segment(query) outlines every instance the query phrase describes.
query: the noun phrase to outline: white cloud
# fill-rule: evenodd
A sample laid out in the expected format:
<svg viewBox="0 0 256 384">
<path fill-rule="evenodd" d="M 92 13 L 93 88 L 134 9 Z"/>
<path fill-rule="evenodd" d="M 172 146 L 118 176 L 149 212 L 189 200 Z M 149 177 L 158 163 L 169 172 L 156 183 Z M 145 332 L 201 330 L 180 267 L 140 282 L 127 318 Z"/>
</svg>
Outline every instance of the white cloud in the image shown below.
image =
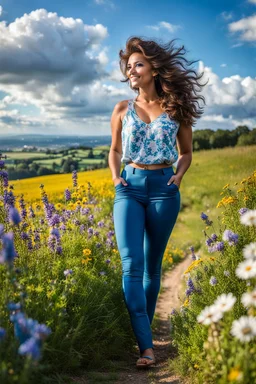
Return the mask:
<svg viewBox="0 0 256 384">
<path fill-rule="evenodd" d="M 203 88 L 202 93 L 206 101 L 206 105 L 204 108 L 204 114 L 200 120 L 204 121 L 221 122 L 229 122 L 230 128 L 234 128 L 243 121 L 246 120 L 248 127 L 251 128 L 256 126 L 256 78 L 252 78 L 248 76 L 244 78 L 239 75 L 235 75 L 221 79 L 212 70 L 212 68 L 204 66 L 201 60 L 199 63 L 199 68 L 198 72 L 200 73 L 204 70 L 204 75 L 200 82 L 205 82 L 209 79 L 208 84 Z M 202 126 L 201 121 L 198 125 Z M 225 123 L 221 125 L 225 127 Z"/>
<path fill-rule="evenodd" d="M 248 2 L 256 5 L 256 0 L 248 0 Z"/>
<path fill-rule="evenodd" d="M 1 16 L 3 12 L 3 8 L 0 4 L 0 16 Z"/>
<path fill-rule="evenodd" d="M 224 63 L 219 66 L 223 67 L 227 67 L 227 64 Z"/>
<path fill-rule="evenodd" d="M 159 31 L 162 29 L 167 29 L 169 33 L 170 32 L 172 33 L 177 31 L 177 30 L 181 28 L 181 26 L 168 23 L 169 22 L 162 21 L 155 25 L 148 25 L 147 27 L 154 30 Z"/>
<path fill-rule="evenodd" d="M 230 23 L 228 26 L 230 32 L 233 33 L 240 32 L 240 40 L 248 42 L 252 42 L 256 41 L 256 14 L 253 15 L 248 17 L 246 17 L 241 19 L 235 22 Z"/>
</svg>

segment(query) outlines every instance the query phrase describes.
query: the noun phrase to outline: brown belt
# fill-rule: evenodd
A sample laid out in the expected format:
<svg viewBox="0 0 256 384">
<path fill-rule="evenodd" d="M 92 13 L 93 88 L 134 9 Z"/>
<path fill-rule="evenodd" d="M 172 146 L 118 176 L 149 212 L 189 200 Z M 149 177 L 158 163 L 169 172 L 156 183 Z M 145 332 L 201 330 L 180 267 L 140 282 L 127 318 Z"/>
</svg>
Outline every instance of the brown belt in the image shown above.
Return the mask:
<svg viewBox="0 0 256 384">
<path fill-rule="evenodd" d="M 172 165 L 172 164 L 170 165 L 165 163 L 161 164 L 140 164 L 131 162 L 129 163 L 128 164 L 135 168 L 143 169 L 148 170 L 152 170 L 156 169 L 163 168 L 171 167 Z"/>
</svg>

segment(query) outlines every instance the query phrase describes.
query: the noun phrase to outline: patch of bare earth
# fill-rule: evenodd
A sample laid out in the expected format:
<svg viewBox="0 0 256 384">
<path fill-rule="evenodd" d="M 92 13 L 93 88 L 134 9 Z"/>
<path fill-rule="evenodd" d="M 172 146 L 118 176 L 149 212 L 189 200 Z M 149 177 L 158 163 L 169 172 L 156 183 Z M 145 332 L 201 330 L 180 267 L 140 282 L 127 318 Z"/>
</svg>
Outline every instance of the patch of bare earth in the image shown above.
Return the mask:
<svg viewBox="0 0 256 384">
<path fill-rule="evenodd" d="M 162 290 L 158 298 L 155 315 L 157 319 L 156 323 L 157 325 L 153 332 L 153 342 L 155 347 L 154 351 L 156 359 L 156 364 L 146 369 L 137 369 L 136 362 L 139 357 L 139 349 L 133 354 L 127 354 L 125 360 L 122 365 L 122 370 L 112 373 L 87 372 L 86 377 L 73 379 L 78 384 L 86 383 L 91 384 L 102 383 L 125 384 L 131 383 L 140 384 L 154 384 L 158 383 L 173 384 L 186 384 L 176 375 L 171 373 L 168 367 L 170 360 L 175 356 L 176 352 L 170 337 L 170 323 L 168 316 L 173 308 L 178 308 L 181 304 L 179 297 L 181 292 L 183 273 L 191 263 L 191 259 L 187 256 L 184 260 L 175 266 L 163 276 L 161 286 Z"/>
</svg>

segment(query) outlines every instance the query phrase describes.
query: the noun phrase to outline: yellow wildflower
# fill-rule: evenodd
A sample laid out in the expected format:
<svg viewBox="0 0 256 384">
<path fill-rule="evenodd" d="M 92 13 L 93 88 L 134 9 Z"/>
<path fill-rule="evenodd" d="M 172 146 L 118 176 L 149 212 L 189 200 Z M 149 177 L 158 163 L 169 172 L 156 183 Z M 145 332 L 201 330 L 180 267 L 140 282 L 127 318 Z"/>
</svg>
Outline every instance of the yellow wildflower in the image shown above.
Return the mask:
<svg viewBox="0 0 256 384">
<path fill-rule="evenodd" d="M 90 254 L 92 253 L 90 249 L 87 248 L 83 250 L 83 254 L 86 256 L 92 255 Z"/>
<path fill-rule="evenodd" d="M 230 184 L 226 184 L 223 188 L 223 189 L 227 189 L 228 188 Z"/>
<path fill-rule="evenodd" d="M 231 381 L 237 381 L 241 379 L 243 374 L 239 369 L 239 367 L 235 367 L 231 369 L 229 374 L 228 375 L 228 380 Z"/>
</svg>

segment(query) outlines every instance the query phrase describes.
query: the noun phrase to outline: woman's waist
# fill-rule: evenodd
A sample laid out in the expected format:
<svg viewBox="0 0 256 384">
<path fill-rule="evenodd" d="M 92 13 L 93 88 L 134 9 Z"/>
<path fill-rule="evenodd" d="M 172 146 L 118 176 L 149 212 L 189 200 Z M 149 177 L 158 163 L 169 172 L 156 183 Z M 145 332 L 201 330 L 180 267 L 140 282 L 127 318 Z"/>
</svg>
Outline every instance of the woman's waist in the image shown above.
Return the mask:
<svg viewBox="0 0 256 384">
<path fill-rule="evenodd" d="M 149 170 L 153 170 L 163 168 L 167 168 L 172 167 L 172 164 L 160 163 L 162 164 L 144 164 L 140 163 L 128 162 L 127 164 L 135 168 Z"/>
</svg>

